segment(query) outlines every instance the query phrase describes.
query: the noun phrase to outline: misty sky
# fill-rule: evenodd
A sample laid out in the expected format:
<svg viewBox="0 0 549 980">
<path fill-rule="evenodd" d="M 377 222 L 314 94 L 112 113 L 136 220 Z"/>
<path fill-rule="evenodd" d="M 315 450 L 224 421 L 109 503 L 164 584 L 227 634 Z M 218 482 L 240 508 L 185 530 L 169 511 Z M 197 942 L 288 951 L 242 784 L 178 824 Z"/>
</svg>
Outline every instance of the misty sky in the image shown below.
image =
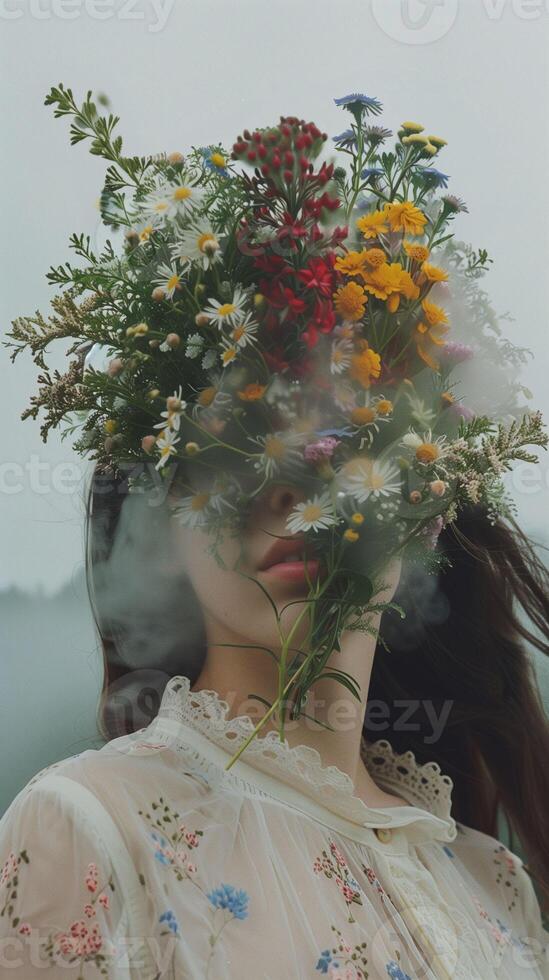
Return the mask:
<svg viewBox="0 0 549 980">
<path fill-rule="evenodd" d="M 108 94 L 128 153 L 168 152 L 219 141 L 229 145 L 243 128 L 274 124 L 281 113 L 304 116 L 332 135 L 346 128 L 349 116 L 333 105 L 333 98 L 356 90 L 380 98 L 386 109 L 378 121 L 394 131 L 405 118 L 418 121 L 450 143 L 434 164 L 452 177 L 449 190 L 466 200 L 470 212 L 455 223 L 456 237 L 487 248 L 495 263 L 483 284 L 497 310 L 516 318 L 505 327 L 511 341 L 531 348 L 535 357 L 522 376 L 549 421 L 547 314 L 549 125 L 547 117 L 549 16 L 546 3 L 490 0 L 451 0 L 399 2 L 367 0 L 199 0 L 102 4 L 102 21 L 91 1 L 67 5 L 60 0 L 5 0 L 0 13 L 2 92 L 2 250 L 1 331 L 3 335 L 14 317 L 47 309 L 52 290 L 44 278 L 49 266 L 69 259 L 68 238 L 72 232 L 87 232 L 98 246 L 104 241 L 96 207 L 106 163 L 89 155 L 85 144 L 70 148 L 67 120 L 55 120 L 42 101 L 52 85 L 61 81 L 82 99 L 87 89 Z M 14 584 L 53 591 L 76 571 L 82 560 L 83 477 L 87 469 L 55 432 L 44 446 L 35 423 L 18 418 L 35 384 L 35 368 L 26 352 L 11 367 L 6 349 L 0 348 L 0 403 L 2 420 L 0 512 L 0 588 Z M 542 531 L 549 502 L 547 453 L 538 469 L 513 486 L 522 522 L 529 531 Z"/>
</svg>

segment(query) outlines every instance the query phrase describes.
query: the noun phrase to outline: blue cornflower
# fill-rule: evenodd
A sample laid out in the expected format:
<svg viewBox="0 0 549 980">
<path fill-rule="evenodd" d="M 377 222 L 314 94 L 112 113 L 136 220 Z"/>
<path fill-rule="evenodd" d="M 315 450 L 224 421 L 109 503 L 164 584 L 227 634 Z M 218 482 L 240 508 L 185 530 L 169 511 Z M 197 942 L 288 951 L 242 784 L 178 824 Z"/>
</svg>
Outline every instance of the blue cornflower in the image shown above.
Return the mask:
<svg viewBox="0 0 549 980">
<path fill-rule="evenodd" d="M 364 109 L 366 113 L 379 114 L 382 110 L 382 104 L 378 99 L 367 96 L 361 93 L 353 93 L 346 96 L 334 99 L 335 104 L 348 109 L 352 112 L 359 108 Z"/>
<path fill-rule="evenodd" d="M 386 966 L 387 972 L 392 979 L 393 980 L 411 980 L 410 976 L 403 971 L 395 961 L 390 961 Z"/>
<path fill-rule="evenodd" d="M 206 895 L 215 908 L 228 909 L 236 919 L 244 919 L 248 914 L 247 905 L 249 897 L 244 890 L 236 890 L 233 885 L 226 884 L 222 884 L 220 888 L 215 889 Z"/>
<path fill-rule="evenodd" d="M 454 858 L 454 853 L 448 846 L 444 845 L 443 844 L 443 849 L 446 854 L 451 858 Z"/>
<path fill-rule="evenodd" d="M 384 174 L 384 170 L 381 168 L 377 168 L 364 168 L 361 173 L 361 178 L 366 181 L 382 175 Z"/>
<path fill-rule="evenodd" d="M 201 147 L 199 151 L 202 154 L 204 166 L 207 168 L 225 176 L 229 176 L 229 172 L 226 166 L 226 161 L 224 156 L 220 149 L 215 147 Z"/>
<path fill-rule="evenodd" d="M 357 144 L 356 133 L 351 129 L 347 129 L 340 134 L 332 138 L 334 142 L 338 143 L 339 146 L 348 149 Z"/>
<path fill-rule="evenodd" d="M 437 188 L 442 187 L 447 188 L 450 176 L 446 175 L 434 168 L 423 168 L 422 173 L 424 176 L 428 177 L 430 183 L 432 187 Z"/>
<path fill-rule="evenodd" d="M 171 910 L 166 910 L 159 918 L 159 923 L 166 922 L 169 929 L 176 935 L 178 935 L 178 923 L 176 918 Z"/>
<path fill-rule="evenodd" d="M 328 949 L 321 952 L 320 957 L 316 966 L 316 970 L 318 970 L 322 973 L 326 974 L 331 963 L 337 968 L 338 964 L 332 961 L 331 951 Z"/>
</svg>

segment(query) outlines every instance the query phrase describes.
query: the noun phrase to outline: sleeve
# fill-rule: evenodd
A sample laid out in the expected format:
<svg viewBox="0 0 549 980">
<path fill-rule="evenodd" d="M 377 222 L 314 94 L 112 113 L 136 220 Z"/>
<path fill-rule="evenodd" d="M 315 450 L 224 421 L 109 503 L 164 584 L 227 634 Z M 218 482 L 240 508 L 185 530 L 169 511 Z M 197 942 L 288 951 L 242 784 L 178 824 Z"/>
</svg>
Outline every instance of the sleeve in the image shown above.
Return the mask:
<svg viewBox="0 0 549 980">
<path fill-rule="evenodd" d="M 33 980 L 49 975 L 85 980 L 89 977 L 130 978 L 131 972 L 119 970 L 120 953 L 117 949 L 120 927 L 124 928 L 124 902 L 106 847 L 78 800 L 72 800 L 70 792 L 59 792 L 59 776 L 34 779 L 17 796 L 0 821 L 0 979 Z M 64 778 L 61 784 L 72 784 L 79 790 L 74 780 Z"/>
<path fill-rule="evenodd" d="M 517 876 L 517 887 L 524 933 L 524 941 L 531 949 L 534 960 L 536 956 L 544 963 L 549 964 L 549 933 L 544 925 L 540 904 L 531 878 L 521 858 L 512 852 L 508 852 L 514 862 Z"/>
</svg>

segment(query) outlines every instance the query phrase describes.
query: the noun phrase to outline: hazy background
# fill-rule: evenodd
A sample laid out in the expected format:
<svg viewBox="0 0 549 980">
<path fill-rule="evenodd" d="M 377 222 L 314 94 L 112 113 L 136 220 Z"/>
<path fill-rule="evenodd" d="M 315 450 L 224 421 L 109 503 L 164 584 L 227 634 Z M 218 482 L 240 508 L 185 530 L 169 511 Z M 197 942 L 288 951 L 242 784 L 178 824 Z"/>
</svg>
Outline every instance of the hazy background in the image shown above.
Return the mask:
<svg viewBox="0 0 549 980">
<path fill-rule="evenodd" d="M 228 147 L 243 128 L 270 125 L 282 114 L 305 116 L 333 136 L 347 127 L 349 117 L 332 99 L 356 91 L 379 97 L 386 107 L 378 122 L 396 131 L 403 119 L 414 119 L 449 141 L 434 165 L 452 177 L 448 190 L 466 200 L 470 213 L 457 217 L 456 236 L 486 249 L 495 261 L 483 284 L 497 310 L 516 319 L 505 328 L 509 340 L 532 349 L 534 356 L 522 377 L 549 420 L 547 317 L 549 124 L 547 119 L 549 3 L 535 0 L 459 0 L 370 0 L 195 0 L 170 3 L 76 0 L 7 0 L 0 5 L 2 138 L 1 335 L 15 316 L 47 310 L 52 290 L 44 278 L 49 266 L 69 260 L 68 235 L 87 232 L 99 246 L 104 240 L 96 205 L 106 164 L 88 153 L 86 143 L 70 148 L 67 119 L 56 120 L 42 101 L 52 85 L 64 82 L 81 102 L 87 89 L 109 96 L 128 153 L 171 152 L 222 140 Z M 82 576 L 82 532 L 86 467 L 54 432 L 44 446 L 36 423 L 19 419 L 35 386 L 36 370 L 25 353 L 11 366 L 7 351 L 0 347 L 0 643 L 0 744 L 11 749 L 3 754 L 0 787 L 0 812 L 37 769 L 93 743 L 95 702 L 100 683 L 99 658 Z M 549 497 L 547 453 L 538 466 L 519 470 L 511 482 L 524 528 L 546 542 Z"/>
</svg>

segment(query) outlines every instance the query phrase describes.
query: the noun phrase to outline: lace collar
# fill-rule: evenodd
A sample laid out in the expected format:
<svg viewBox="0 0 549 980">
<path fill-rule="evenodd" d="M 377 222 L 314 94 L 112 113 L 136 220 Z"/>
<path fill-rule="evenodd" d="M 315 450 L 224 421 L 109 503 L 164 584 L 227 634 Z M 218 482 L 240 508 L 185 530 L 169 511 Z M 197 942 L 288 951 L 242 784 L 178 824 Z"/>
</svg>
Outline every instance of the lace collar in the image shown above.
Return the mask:
<svg viewBox="0 0 549 980">
<path fill-rule="evenodd" d="M 370 742 L 361 736 L 361 755 L 374 780 L 384 789 L 407 800 L 407 806 L 370 807 L 354 794 L 354 785 L 350 776 L 334 765 L 324 765 L 318 750 L 306 745 L 290 746 L 287 740 L 281 743 L 277 731 L 270 731 L 253 739 L 227 773 L 244 774 L 249 782 L 255 772 L 267 774 L 270 794 L 285 799 L 285 787 L 291 787 L 291 799 L 298 802 L 304 798 L 314 801 L 322 809 L 360 826 L 375 828 L 385 827 L 406 828 L 408 835 L 418 840 L 432 838 L 448 841 L 455 839 L 457 828 L 451 812 L 452 779 L 442 773 L 436 761 L 418 764 L 412 751 L 397 754 L 385 738 Z M 247 714 L 228 719 L 229 705 L 213 690 L 191 691 L 188 676 L 173 676 L 166 685 L 157 717 L 152 724 L 155 734 L 176 732 L 196 748 L 212 744 L 223 750 L 228 761 L 255 728 L 254 722 Z"/>
</svg>

